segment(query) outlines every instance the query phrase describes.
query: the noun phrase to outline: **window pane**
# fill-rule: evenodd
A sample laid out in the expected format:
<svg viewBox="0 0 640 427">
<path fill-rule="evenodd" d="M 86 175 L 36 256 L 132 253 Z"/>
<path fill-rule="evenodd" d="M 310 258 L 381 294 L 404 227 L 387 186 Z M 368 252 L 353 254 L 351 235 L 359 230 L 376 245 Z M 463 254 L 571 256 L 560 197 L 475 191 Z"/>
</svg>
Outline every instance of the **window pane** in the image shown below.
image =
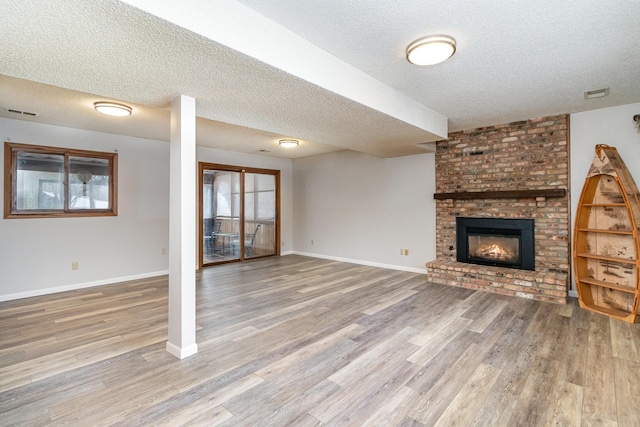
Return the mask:
<svg viewBox="0 0 640 427">
<path fill-rule="evenodd" d="M 23 152 L 17 152 L 16 202 L 16 209 L 21 210 L 62 210 L 64 206 L 64 188 L 63 184 L 64 174 L 64 155 L 58 155 Z"/>
<path fill-rule="evenodd" d="M 245 217 L 251 220 L 270 221 L 275 221 L 275 176 L 267 174 L 261 174 L 247 173 L 245 179 L 246 186 L 245 195 Z"/>
<path fill-rule="evenodd" d="M 254 201 L 254 197 L 255 193 L 251 192 L 245 192 L 245 221 L 253 221 L 255 218 Z"/>
<path fill-rule="evenodd" d="M 203 265 L 226 261 L 239 259 L 240 255 L 239 237 L 240 233 L 240 210 L 238 204 L 240 189 L 240 172 L 235 172 L 209 169 L 203 171 L 202 205 L 203 219 L 203 240 L 202 245 Z"/>
<path fill-rule="evenodd" d="M 70 156 L 69 161 L 69 209 L 108 209 L 110 205 L 109 200 L 109 160 L 101 158 L 81 157 Z"/>
<path fill-rule="evenodd" d="M 216 216 L 231 217 L 232 194 L 231 187 L 231 174 L 222 174 L 218 173 L 215 177 L 214 185 L 214 190 L 216 193 L 216 207 L 215 212 Z"/>
<path fill-rule="evenodd" d="M 205 170 L 203 172 L 203 196 L 202 205 L 203 217 L 205 224 L 209 223 L 209 228 L 211 228 L 212 219 L 215 215 L 214 208 L 215 204 L 213 201 L 214 194 L 214 190 L 213 185 L 215 177 L 215 171 Z"/>
<path fill-rule="evenodd" d="M 276 210 L 275 203 L 275 188 L 276 180 L 275 175 L 255 173 L 245 173 L 245 248 L 244 253 L 246 258 L 276 254 L 275 237 L 275 214 Z"/>
<path fill-rule="evenodd" d="M 258 194 L 258 209 L 259 215 L 258 219 L 266 221 L 275 221 L 275 189 L 274 191 L 262 192 Z"/>
</svg>

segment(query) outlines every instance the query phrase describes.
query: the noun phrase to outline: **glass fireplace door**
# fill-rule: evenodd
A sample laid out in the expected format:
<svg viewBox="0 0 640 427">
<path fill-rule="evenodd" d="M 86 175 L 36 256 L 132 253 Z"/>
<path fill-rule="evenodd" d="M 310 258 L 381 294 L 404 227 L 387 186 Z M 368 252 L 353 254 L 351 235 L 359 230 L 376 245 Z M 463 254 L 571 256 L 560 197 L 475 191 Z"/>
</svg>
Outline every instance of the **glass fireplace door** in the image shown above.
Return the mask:
<svg viewBox="0 0 640 427">
<path fill-rule="evenodd" d="M 468 255 L 469 259 L 476 259 L 501 262 L 520 265 L 520 240 L 519 236 L 476 234 L 468 231 Z"/>
</svg>

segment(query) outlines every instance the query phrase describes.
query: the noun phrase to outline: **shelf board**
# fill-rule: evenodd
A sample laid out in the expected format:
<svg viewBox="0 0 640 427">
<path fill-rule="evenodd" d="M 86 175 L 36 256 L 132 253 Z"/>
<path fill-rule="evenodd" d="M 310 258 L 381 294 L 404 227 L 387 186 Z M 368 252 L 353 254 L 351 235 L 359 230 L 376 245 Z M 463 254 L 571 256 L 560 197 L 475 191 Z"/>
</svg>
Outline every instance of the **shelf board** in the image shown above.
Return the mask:
<svg viewBox="0 0 640 427">
<path fill-rule="evenodd" d="M 493 191 L 467 191 L 461 192 L 439 193 L 434 193 L 434 199 L 439 200 L 444 200 L 448 199 L 459 200 L 488 199 L 514 198 L 561 197 L 565 197 L 566 193 L 566 189 L 545 189 L 541 190 L 515 190 Z"/>
<path fill-rule="evenodd" d="M 626 208 L 626 204 L 622 203 L 583 203 L 582 206 L 591 207 L 621 207 Z"/>
<path fill-rule="evenodd" d="M 612 257 L 595 254 L 585 253 L 577 253 L 576 255 L 577 257 L 595 259 L 614 262 L 632 265 L 636 265 L 637 260 L 633 259 L 628 259 Z"/>
<path fill-rule="evenodd" d="M 578 231 L 582 232 L 586 232 L 603 233 L 608 234 L 627 235 L 633 235 L 633 231 L 627 231 L 611 230 L 599 229 L 579 228 Z"/>
<path fill-rule="evenodd" d="M 638 290 L 630 287 L 612 283 L 598 280 L 589 278 L 587 279 L 578 279 L 579 282 L 585 284 L 596 286 L 604 288 L 611 289 L 632 294 L 635 294 Z"/>
<path fill-rule="evenodd" d="M 630 323 L 635 323 L 636 318 L 636 314 L 620 310 L 610 308 L 606 307 L 602 307 L 592 304 L 588 304 L 581 300 L 579 300 L 580 306 L 583 308 L 596 312 L 609 315 L 609 316 L 623 320 Z"/>
</svg>

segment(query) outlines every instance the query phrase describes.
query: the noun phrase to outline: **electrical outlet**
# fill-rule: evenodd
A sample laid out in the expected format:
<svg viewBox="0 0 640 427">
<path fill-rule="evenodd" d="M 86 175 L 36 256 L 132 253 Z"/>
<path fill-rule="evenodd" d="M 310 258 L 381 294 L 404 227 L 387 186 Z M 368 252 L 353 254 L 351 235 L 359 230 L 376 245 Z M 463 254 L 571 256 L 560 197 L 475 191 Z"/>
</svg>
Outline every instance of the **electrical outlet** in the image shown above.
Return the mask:
<svg viewBox="0 0 640 427">
<path fill-rule="evenodd" d="M 404 249 L 404 255 L 407 256 L 409 255 L 409 251 L 408 249 Z"/>
<path fill-rule="evenodd" d="M 404 255 L 404 249 L 402 248 L 400 248 L 400 255 Z"/>
<path fill-rule="evenodd" d="M 79 264 L 76 260 L 76 262 L 72 262 L 71 267 L 72 270 L 78 270 L 79 268 Z"/>
</svg>

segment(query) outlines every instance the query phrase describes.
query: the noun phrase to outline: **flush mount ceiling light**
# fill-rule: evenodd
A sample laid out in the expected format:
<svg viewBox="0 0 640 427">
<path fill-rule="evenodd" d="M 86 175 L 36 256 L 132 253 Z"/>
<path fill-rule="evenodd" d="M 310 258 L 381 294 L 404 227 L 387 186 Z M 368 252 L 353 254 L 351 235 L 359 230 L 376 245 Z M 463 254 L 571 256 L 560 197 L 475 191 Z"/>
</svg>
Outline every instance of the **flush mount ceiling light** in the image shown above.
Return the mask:
<svg viewBox="0 0 640 427">
<path fill-rule="evenodd" d="M 456 51 L 456 43 L 454 39 L 445 35 L 433 35 L 418 39 L 410 44 L 407 49 L 406 55 L 408 61 L 416 65 L 433 65 L 444 61 L 451 57 Z"/>
<path fill-rule="evenodd" d="M 298 140 L 290 139 L 283 139 L 279 141 L 279 145 L 282 147 L 287 148 L 293 148 L 298 146 L 299 145 L 299 141 Z"/>
<path fill-rule="evenodd" d="M 132 113 L 132 108 L 126 105 L 110 102 L 95 102 L 94 105 L 95 110 L 104 114 L 108 115 L 121 117 L 128 116 Z"/>
</svg>

